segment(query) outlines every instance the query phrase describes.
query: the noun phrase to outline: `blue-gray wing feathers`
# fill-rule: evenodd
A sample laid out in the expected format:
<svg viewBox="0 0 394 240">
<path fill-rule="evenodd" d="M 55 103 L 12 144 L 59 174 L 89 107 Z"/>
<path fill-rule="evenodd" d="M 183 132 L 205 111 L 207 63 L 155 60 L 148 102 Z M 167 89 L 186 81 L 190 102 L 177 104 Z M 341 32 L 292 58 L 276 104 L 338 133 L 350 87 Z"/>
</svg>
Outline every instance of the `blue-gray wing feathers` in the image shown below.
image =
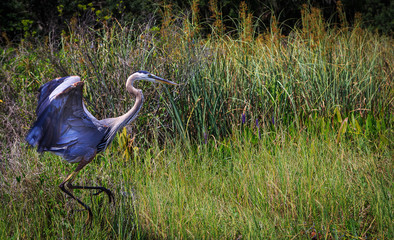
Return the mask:
<svg viewBox="0 0 394 240">
<path fill-rule="evenodd" d="M 40 93 L 38 99 L 38 105 L 36 111 L 37 119 L 33 126 L 27 134 L 26 141 L 31 145 L 37 148 L 37 152 L 50 151 L 62 156 L 69 162 L 78 162 L 84 157 L 97 151 L 98 144 L 101 145 L 108 128 L 104 126 L 88 112 L 84 106 L 82 98 L 83 83 L 78 76 L 72 76 L 53 80 L 43 85 L 40 89 Z"/>
</svg>

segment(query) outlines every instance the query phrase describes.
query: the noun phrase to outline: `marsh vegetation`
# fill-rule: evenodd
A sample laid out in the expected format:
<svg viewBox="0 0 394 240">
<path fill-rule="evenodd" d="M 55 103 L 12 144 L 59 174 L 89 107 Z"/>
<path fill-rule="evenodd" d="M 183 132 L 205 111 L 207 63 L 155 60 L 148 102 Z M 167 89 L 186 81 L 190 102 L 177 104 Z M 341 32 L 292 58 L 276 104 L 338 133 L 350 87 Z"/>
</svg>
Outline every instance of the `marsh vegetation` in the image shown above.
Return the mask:
<svg viewBox="0 0 394 240">
<path fill-rule="evenodd" d="M 0 235 L 1 239 L 51 238 L 72 239 L 150 239 L 154 238 L 265 239 L 390 239 L 394 236 L 393 221 L 393 41 L 392 37 L 361 28 L 357 21 L 350 27 L 345 18 L 341 24 L 334 24 L 323 18 L 319 9 L 304 5 L 299 26 L 284 36 L 274 14 L 266 31 L 260 33 L 254 30 L 259 19 L 252 18 L 246 5 L 241 6 L 234 31 L 225 31 L 219 13 L 210 26 L 210 34 L 202 34 L 203 19 L 199 18 L 196 6 L 190 12 L 175 15 L 170 6 L 163 7 L 161 25 L 151 22 L 141 25 L 105 21 L 97 28 L 75 20 L 69 23 L 69 29 L 56 39 L 50 35 L 39 40 L 30 38 L 15 45 L 1 47 L 0 138 Z M 109 205 L 106 196 L 95 196 L 85 191 L 73 191 L 92 207 L 94 218 L 92 226 L 85 226 L 86 215 L 72 199 L 68 199 L 57 187 L 75 167 L 50 153 L 39 154 L 25 144 L 24 137 L 34 119 L 37 90 L 44 83 L 58 76 L 79 75 L 85 83 L 85 98 L 88 109 L 98 118 L 120 115 L 132 106 L 133 101 L 124 88 L 126 77 L 140 68 L 182 84 L 174 88 L 141 83 L 136 86 L 143 89 L 146 101 L 137 120 L 120 132 L 111 146 L 80 173 L 77 181 L 82 184 L 102 185 L 114 191 L 116 200 L 115 205 Z"/>
</svg>

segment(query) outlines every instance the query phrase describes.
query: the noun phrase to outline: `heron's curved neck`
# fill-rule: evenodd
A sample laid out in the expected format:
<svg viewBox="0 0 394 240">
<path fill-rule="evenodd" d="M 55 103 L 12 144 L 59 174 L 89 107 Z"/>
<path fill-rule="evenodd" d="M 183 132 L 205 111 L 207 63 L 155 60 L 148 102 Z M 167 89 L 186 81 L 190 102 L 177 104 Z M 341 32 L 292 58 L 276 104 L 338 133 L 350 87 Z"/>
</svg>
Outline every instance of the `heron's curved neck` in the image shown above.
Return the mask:
<svg viewBox="0 0 394 240">
<path fill-rule="evenodd" d="M 142 106 L 144 98 L 141 90 L 134 87 L 134 80 L 133 75 L 128 78 L 128 79 L 126 83 L 126 88 L 129 93 L 135 96 L 135 103 L 133 107 L 127 112 L 123 115 L 119 117 L 118 116 L 119 122 L 123 123 L 118 127 L 123 127 L 136 118 Z"/>
<path fill-rule="evenodd" d="M 135 79 L 132 74 L 128 79 L 126 83 L 126 88 L 129 93 L 135 96 L 135 103 L 133 107 L 127 112 L 119 117 L 101 120 L 103 124 L 108 126 L 108 133 L 107 131 L 104 138 L 101 143 L 105 143 L 105 147 L 102 148 L 105 149 L 115 136 L 118 130 L 122 129 L 122 128 L 136 118 L 142 106 L 143 102 L 143 95 L 141 90 L 134 87 L 133 84 Z"/>
<path fill-rule="evenodd" d="M 109 119 L 106 122 L 104 119 L 104 124 L 108 125 L 110 127 L 110 131 L 107 135 L 106 139 L 110 139 L 107 141 L 110 142 L 116 134 L 117 131 L 121 129 L 126 125 L 136 118 L 142 106 L 143 102 L 143 95 L 141 90 L 136 88 L 133 86 L 134 80 L 133 75 L 128 78 L 128 79 L 126 83 L 126 88 L 129 93 L 135 96 L 135 103 L 134 105 L 129 111 L 122 115 L 118 117 Z"/>
</svg>

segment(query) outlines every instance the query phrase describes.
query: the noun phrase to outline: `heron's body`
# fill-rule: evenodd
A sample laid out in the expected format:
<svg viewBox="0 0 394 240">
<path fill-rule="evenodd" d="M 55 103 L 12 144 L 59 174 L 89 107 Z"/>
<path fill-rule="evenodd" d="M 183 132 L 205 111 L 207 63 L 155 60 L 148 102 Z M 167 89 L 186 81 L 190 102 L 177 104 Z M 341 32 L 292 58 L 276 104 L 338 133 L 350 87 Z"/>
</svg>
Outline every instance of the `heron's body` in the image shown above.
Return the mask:
<svg viewBox="0 0 394 240">
<path fill-rule="evenodd" d="M 88 111 L 83 102 L 83 83 L 78 76 L 72 76 L 55 79 L 41 86 L 36 113 L 37 119 L 27 136 L 26 139 L 29 144 L 37 148 L 37 152 L 49 151 L 61 156 L 70 163 L 79 163 L 75 171 L 67 177 L 59 187 L 66 193 L 83 205 L 89 212 L 89 218 L 91 215 L 91 211 L 89 207 L 77 198 L 69 191 L 65 188 L 65 184 L 71 190 L 76 188 L 83 189 L 96 189 L 100 191 L 97 193 L 106 192 L 111 200 L 112 194 L 108 189 L 101 187 L 77 186 L 72 185 L 75 175 L 80 170 L 94 158 L 96 154 L 106 149 L 113 139 L 117 131 L 136 118 L 142 106 L 143 100 L 143 95 L 141 90 L 134 88 L 133 83 L 137 80 L 145 80 L 175 85 L 176 83 L 160 78 L 145 71 L 138 71 L 130 76 L 127 80 L 126 87 L 129 93 L 135 95 L 135 103 L 132 109 L 120 117 L 98 120 Z"/>
</svg>

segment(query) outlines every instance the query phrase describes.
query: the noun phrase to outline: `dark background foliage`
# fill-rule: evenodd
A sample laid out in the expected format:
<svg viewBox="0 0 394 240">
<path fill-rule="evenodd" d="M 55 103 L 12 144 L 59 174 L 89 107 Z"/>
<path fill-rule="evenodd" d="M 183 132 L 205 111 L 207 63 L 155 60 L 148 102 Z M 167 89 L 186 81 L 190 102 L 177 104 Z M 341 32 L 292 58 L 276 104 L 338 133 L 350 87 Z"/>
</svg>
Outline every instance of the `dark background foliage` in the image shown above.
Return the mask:
<svg viewBox="0 0 394 240">
<path fill-rule="evenodd" d="M 43 36 L 49 33 L 58 34 L 62 31 L 67 31 L 67 26 L 73 18 L 88 20 L 93 24 L 102 24 L 111 19 L 115 19 L 120 22 L 130 22 L 141 23 L 152 19 L 156 12 L 161 10 L 162 6 L 169 5 L 175 10 L 190 10 L 191 1 L 176 0 L 172 1 L 148 0 L 118 1 L 113 0 L 103 1 L 81 0 L 74 1 L 68 0 L 9 0 L 0 2 L 0 28 L 2 44 L 33 36 Z M 323 10 L 324 19 L 329 19 L 334 23 L 340 21 L 335 13 L 339 2 L 335 0 L 252 0 L 246 1 L 250 12 L 256 17 L 260 19 L 259 30 L 264 31 L 269 22 L 272 13 L 279 17 L 279 21 L 283 23 L 290 29 L 295 26 L 300 18 L 300 10 L 303 4 L 310 4 Z M 394 22 L 392 16 L 394 16 L 394 1 L 384 0 L 342 0 L 348 22 L 352 22 L 356 12 L 361 13 L 365 27 L 373 28 L 383 33 L 392 34 L 394 27 Z M 242 0 L 224 0 L 217 3 L 228 32 L 234 28 L 234 19 L 238 19 L 238 9 Z M 201 19 L 209 19 L 212 14 L 209 8 L 211 0 L 200 0 L 198 4 Z M 283 32 L 286 33 L 286 27 Z"/>
</svg>

